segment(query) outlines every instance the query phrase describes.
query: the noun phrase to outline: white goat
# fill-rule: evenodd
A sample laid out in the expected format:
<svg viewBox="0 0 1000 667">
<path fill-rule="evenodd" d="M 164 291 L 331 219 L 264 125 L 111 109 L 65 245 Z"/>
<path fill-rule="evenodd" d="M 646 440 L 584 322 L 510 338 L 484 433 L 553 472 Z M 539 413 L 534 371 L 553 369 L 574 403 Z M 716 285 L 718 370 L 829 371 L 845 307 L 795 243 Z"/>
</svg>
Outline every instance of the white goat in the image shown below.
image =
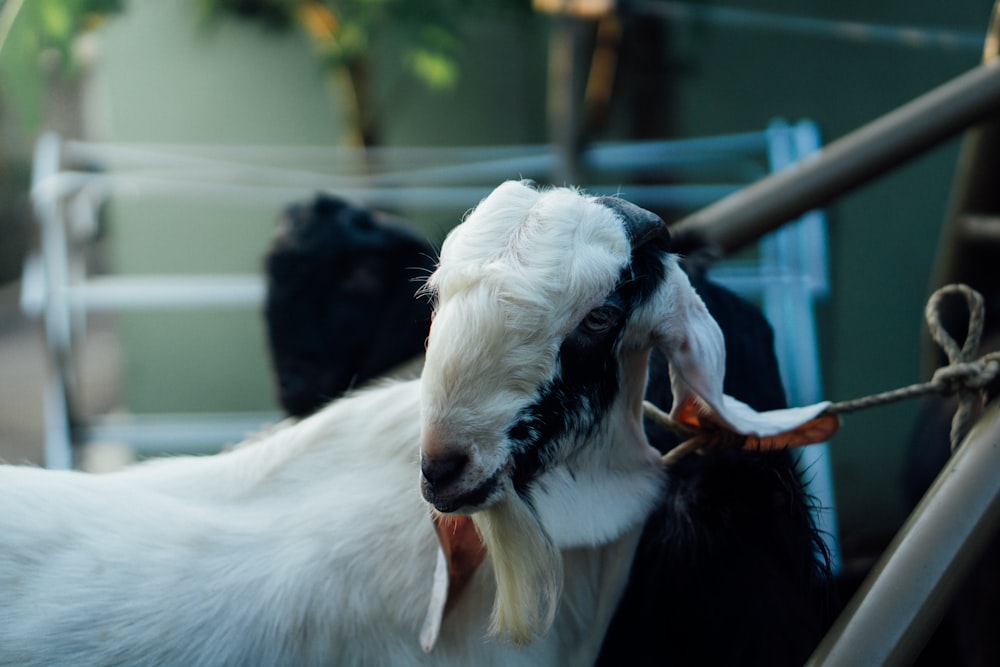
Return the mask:
<svg viewBox="0 0 1000 667">
<path fill-rule="evenodd" d="M 589 197 L 571 189 L 536 190 L 531 184 L 507 182 L 482 202 L 444 242 L 439 266 L 427 285 L 437 304 L 421 380 L 386 383 L 338 400 L 311 418 L 215 457 L 164 459 L 105 476 L 0 466 L 0 663 L 23 665 L 223 665 L 592 664 L 627 577 L 639 531 L 662 489 L 660 457 L 646 442 L 640 417 L 650 346 L 662 345 L 672 363 L 676 411 L 688 410 L 696 394 L 706 415 L 745 433 L 780 433 L 819 413 L 824 406 L 759 414 L 721 394 L 724 354 L 720 332 L 666 247 L 666 227 L 657 217 L 618 199 Z M 468 540 L 464 515 L 470 515 L 487 551 L 481 567 Z M 443 514 L 436 531 L 428 502 Z"/>
</svg>

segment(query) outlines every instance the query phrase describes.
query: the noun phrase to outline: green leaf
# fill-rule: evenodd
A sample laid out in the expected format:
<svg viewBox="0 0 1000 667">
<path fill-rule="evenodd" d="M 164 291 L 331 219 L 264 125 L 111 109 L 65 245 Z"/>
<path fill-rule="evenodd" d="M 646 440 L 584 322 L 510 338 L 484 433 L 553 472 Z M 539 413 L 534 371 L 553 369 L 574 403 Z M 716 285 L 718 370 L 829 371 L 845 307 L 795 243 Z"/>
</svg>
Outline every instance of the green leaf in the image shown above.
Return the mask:
<svg viewBox="0 0 1000 667">
<path fill-rule="evenodd" d="M 408 60 L 414 74 L 430 88 L 436 90 L 444 90 L 453 88 L 458 80 L 459 70 L 456 60 L 450 56 L 424 48 L 417 48 L 410 52 Z"/>
</svg>

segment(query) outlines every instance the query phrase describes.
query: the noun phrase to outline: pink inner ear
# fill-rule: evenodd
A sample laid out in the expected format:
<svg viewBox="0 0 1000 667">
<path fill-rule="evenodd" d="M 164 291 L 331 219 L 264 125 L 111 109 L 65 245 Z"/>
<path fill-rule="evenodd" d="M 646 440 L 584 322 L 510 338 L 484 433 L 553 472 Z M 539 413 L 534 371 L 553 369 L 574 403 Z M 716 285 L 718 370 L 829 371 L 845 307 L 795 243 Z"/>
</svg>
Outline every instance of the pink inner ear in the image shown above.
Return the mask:
<svg viewBox="0 0 1000 667">
<path fill-rule="evenodd" d="M 438 537 L 447 562 L 449 579 L 448 595 L 444 612 L 450 610 L 484 558 L 486 552 L 485 547 L 475 527 L 471 517 L 463 515 L 446 515 L 433 511 L 433 517 Z"/>
<path fill-rule="evenodd" d="M 681 423 L 697 428 L 701 428 L 702 424 L 701 419 L 701 410 L 693 397 L 687 397 L 680 405 L 675 407 L 672 411 L 672 418 Z"/>
</svg>

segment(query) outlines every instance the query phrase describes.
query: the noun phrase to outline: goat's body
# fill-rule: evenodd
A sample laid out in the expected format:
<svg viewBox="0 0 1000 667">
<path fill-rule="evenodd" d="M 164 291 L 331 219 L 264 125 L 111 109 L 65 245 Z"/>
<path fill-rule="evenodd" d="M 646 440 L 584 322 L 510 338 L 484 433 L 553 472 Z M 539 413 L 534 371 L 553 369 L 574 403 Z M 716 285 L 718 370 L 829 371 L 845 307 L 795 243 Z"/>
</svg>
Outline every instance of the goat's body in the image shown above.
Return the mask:
<svg viewBox="0 0 1000 667">
<path fill-rule="evenodd" d="M 593 660 L 625 579 L 639 528 L 604 547 L 566 551 L 566 577 L 586 584 L 567 588 L 553 632 L 532 645 L 520 648 L 485 637 L 495 590 L 490 566 L 483 567 L 446 618 L 438 645 L 428 656 L 417 641 L 429 599 L 438 544 L 426 504 L 418 494 L 418 382 L 383 386 L 343 400 L 301 423 L 219 456 L 161 460 L 105 476 L 0 466 L 0 664 L 191 665 L 585 664 Z"/>
</svg>

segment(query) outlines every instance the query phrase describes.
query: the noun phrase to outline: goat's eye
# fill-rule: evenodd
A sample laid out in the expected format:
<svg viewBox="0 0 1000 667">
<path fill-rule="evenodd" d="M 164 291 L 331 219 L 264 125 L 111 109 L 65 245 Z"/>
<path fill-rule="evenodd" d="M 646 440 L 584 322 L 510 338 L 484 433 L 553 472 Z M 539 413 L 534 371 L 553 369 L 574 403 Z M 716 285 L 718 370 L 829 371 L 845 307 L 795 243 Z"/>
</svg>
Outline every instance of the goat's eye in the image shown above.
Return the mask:
<svg viewBox="0 0 1000 667">
<path fill-rule="evenodd" d="M 618 308 L 607 304 L 592 310 L 584 319 L 580 324 L 580 328 L 584 331 L 591 334 L 599 334 L 606 333 L 617 325 L 620 321 L 622 316 L 622 311 Z"/>
</svg>

